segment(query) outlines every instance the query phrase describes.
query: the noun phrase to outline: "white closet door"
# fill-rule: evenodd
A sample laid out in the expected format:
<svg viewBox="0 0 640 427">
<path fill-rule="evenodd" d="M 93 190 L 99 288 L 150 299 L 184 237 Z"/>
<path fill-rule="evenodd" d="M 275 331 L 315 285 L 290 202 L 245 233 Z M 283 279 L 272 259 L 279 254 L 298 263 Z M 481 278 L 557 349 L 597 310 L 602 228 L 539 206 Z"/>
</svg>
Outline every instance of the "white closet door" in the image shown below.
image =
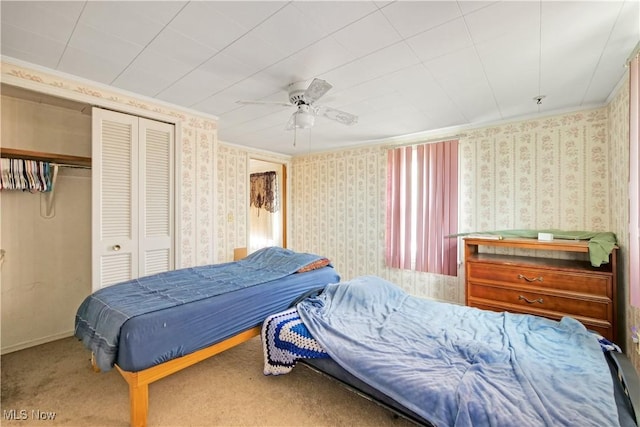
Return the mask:
<svg viewBox="0 0 640 427">
<path fill-rule="evenodd" d="M 173 183 L 174 179 L 174 125 L 120 113 L 93 108 L 93 164 L 92 168 L 93 248 L 93 290 L 131 279 L 174 269 L 173 239 L 174 215 Z"/>
<path fill-rule="evenodd" d="M 140 176 L 139 194 L 140 206 L 139 239 L 139 276 L 144 276 L 173 269 L 173 248 L 172 241 L 174 220 L 173 215 L 173 180 L 174 125 L 143 119 L 139 120 L 140 148 L 139 166 Z"/>
<path fill-rule="evenodd" d="M 93 107 L 92 116 L 92 283 L 93 291 L 123 281 L 138 277 L 138 223 L 137 219 L 138 205 L 138 188 L 137 167 L 139 162 L 138 151 L 138 117 L 122 114 Z"/>
</svg>

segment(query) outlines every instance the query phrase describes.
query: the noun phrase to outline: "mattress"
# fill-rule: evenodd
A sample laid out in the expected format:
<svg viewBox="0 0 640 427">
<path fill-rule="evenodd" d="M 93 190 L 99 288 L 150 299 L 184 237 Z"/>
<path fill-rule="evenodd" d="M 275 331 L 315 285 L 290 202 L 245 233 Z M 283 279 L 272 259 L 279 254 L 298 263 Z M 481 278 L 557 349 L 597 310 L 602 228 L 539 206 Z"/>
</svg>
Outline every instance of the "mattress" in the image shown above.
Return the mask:
<svg viewBox="0 0 640 427">
<path fill-rule="evenodd" d="M 127 320 L 122 326 L 116 364 L 123 370 L 136 372 L 181 356 L 194 352 L 261 324 L 267 316 L 286 309 L 303 294 L 322 288 L 329 283 L 337 283 L 340 278 L 332 267 L 325 267 L 307 272 L 295 274 L 261 285 L 244 288 L 213 297 L 140 315 Z"/>
<path fill-rule="evenodd" d="M 304 299 L 293 309 L 266 318 L 262 333 L 265 350 L 265 374 L 277 375 L 288 372 L 295 364 L 296 359 L 323 357 L 309 362 L 325 372 L 341 368 L 351 374 L 330 374 L 378 401 L 384 401 L 407 417 L 422 424 L 453 425 L 570 425 L 631 425 L 623 417 L 634 413 L 617 404 L 614 386 L 619 383 L 603 357 L 603 342 L 574 319 L 564 318 L 558 322 L 534 316 L 490 312 L 467 307 L 415 298 L 381 278 L 366 276 L 342 283 L 328 285 L 320 296 Z M 306 355 L 311 347 L 318 356 Z"/>
<path fill-rule="evenodd" d="M 312 359 L 301 359 L 299 362 L 307 367 L 340 383 L 363 397 L 368 399 L 419 425 L 428 426 L 434 426 L 430 422 L 391 398 L 352 375 L 330 358 L 316 358 Z M 632 403 L 627 393 L 629 388 L 638 388 L 638 379 L 635 371 L 627 372 L 626 381 L 633 381 L 632 385 L 623 383 L 618 373 L 621 368 L 616 359 L 627 357 L 608 352 L 606 357 L 612 377 L 614 386 L 614 395 L 621 427 L 636 427 L 635 415 Z"/>
</svg>

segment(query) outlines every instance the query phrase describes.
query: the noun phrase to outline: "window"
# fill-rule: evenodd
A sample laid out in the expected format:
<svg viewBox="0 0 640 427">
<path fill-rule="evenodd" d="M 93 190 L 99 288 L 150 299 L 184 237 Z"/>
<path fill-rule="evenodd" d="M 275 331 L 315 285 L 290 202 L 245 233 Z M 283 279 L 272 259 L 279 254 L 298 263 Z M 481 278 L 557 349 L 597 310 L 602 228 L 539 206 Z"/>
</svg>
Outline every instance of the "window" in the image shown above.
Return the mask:
<svg viewBox="0 0 640 427">
<path fill-rule="evenodd" d="M 446 237 L 457 233 L 458 169 L 458 140 L 395 148 L 388 151 L 387 177 L 386 262 L 389 267 L 400 268 L 456 276 L 457 272 L 457 239 Z"/>
</svg>

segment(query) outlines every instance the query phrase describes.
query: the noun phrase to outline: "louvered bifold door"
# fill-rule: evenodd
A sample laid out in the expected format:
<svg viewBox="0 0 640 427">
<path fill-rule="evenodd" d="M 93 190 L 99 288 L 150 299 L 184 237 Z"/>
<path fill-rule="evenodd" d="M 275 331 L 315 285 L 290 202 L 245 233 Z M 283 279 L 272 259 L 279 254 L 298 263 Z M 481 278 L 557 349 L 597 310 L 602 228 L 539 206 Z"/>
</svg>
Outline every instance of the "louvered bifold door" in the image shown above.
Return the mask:
<svg viewBox="0 0 640 427">
<path fill-rule="evenodd" d="M 144 276 L 173 269 L 172 237 L 173 233 L 173 164 L 174 126 L 169 124 L 144 119 L 140 119 L 140 156 L 139 160 L 141 173 L 139 191 L 140 209 L 139 238 L 139 275 Z"/>
<path fill-rule="evenodd" d="M 138 189 L 138 117 L 95 108 L 92 112 L 92 238 L 92 286 L 94 291 L 116 283 L 138 277 Z"/>
</svg>

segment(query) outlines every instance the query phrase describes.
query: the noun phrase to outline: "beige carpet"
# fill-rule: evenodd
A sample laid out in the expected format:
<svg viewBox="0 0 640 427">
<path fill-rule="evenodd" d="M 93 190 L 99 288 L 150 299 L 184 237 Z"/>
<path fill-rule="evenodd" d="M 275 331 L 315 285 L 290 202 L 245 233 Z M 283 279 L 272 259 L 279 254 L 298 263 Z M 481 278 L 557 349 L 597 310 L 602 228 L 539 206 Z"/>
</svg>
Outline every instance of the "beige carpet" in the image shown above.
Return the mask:
<svg viewBox="0 0 640 427">
<path fill-rule="evenodd" d="M 405 427 L 411 425 L 408 421 L 394 417 L 392 413 L 365 399 L 303 366 L 298 366 L 289 374 L 275 377 L 262 375 L 262 350 L 260 338 L 256 338 L 150 385 L 148 426 L 384 426 Z M 1 356 L 2 385 L 0 425 L 6 426 L 125 426 L 129 424 L 128 385 L 116 370 L 105 373 L 95 373 L 91 370 L 88 351 L 73 337 Z M 55 413 L 55 420 L 36 420 L 37 410 L 43 416 L 50 412 Z M 7 420 L 12 411 L 22 420 Z"/>
</svg>

